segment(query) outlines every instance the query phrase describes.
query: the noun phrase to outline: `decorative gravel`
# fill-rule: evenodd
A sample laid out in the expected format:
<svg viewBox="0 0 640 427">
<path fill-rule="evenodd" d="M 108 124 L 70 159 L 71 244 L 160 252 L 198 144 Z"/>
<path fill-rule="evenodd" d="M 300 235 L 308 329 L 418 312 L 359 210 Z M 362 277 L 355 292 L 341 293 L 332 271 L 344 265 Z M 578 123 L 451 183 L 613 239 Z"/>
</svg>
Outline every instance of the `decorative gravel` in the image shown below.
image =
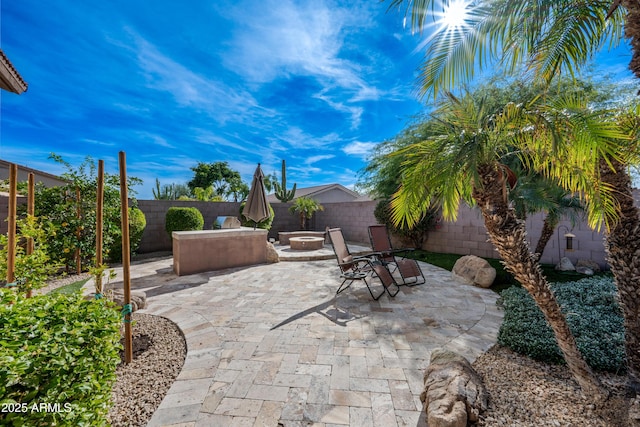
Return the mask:
<svg viewBox="0 0 640 427">
<path fill-rule="evenodd" d="M 128 364 L 124 363 L 124 352 L 121 352 L 121 363 L 117 369 L 117 380 L 112 391 L 114 404 L 109 415 L 113 427 L 120 427 L 145 426 L 159 405 L 180 372 L 186 356 L 186 344 L 183 334 L 175 323 L 163 317 L 138 313 L 133 313 L 133 361 Z"/>
<path fill-rule="evenodd" d="M 625 377 L 608 374 L 598 374 L 601 381 L 612 396 L 601 407 L 597 408 L 582 396 L 579 389 L 565 365 L 548 365 L 517 354 L 504 347 L 495 346 L 486 353 L 479 357 L 473 365 L 474 369 L 482 376 L 489 392 L 489 409 L 481 418 L 479 426 L 537 426 L 624 427 L 629 426 L 627 416 L 630 400 L 623 395 Z"/>
</svg>

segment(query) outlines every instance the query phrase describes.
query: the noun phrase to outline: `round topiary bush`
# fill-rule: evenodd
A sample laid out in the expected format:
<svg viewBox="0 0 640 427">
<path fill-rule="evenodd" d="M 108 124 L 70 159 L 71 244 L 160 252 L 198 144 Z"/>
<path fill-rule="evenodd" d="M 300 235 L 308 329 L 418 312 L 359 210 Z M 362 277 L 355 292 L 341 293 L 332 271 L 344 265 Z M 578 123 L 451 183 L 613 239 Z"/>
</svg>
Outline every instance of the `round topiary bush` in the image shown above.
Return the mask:
<svg viewBox="0 0 640 427">
<path fill-rule="evenodd" d="M 268 230 L 271 228 L 275 215 L 273 208 L 269 205 L 270 214 L 269 218 L 259 222 L 256 225 L 256 222 L 245 217 L 242 213 L 246 202 L 242 202 L 240 206 L 239 210 L 241 221 L 241 225 L 247 227 L 252 227 L 257 226 L 257 228 Z"/>
<path fill-rule="evenodd" d="M 172 231 L 179 231 L 202 230 L 204 226 L 204 219 L 200 211 L 194 207 L 170 207 L 165 216 L 165 228 L 171 238 Z"/>
<path fill-rule="evenodd" d="M 133 207 L 129 208 L 129 225 L 130 247 L 130 254 L 133 255 L 138 248 L 146 225 L 146 218 L 144 214 L 140 209 Z M 111 262 L 122 262 L 122 236 L 120 231 L 109 248 L 108 257 Z"/>
</svg>

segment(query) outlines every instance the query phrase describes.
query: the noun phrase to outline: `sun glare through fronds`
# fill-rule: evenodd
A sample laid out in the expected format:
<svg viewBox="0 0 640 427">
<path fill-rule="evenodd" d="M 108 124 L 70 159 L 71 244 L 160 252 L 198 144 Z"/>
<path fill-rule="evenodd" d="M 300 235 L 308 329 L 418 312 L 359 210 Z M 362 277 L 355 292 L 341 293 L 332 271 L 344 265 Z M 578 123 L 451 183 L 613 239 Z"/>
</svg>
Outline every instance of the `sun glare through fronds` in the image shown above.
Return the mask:
<svg viewBox="0 0 640 427">
<path fill-rule="evenodd" d="M 424 29 L 427 36 L 420 44 L 417 50 L 421 50 L 435 38 L 440 38 L 441 41 L 448 40 L 455 35 L 459 35 L 464 33 L 475 24 L 479 17 L 480 6 L 474 0 L 439 0 L 432 9 L 425 11 L 425 15 L 431 17 L 431 23 L 425 25 Z"/>
<path fill-rule="evenodd" d="M 465 25 L 468 14 L 467 6 L 469 5 L 467 1 L 463 0 L 453 0 L 446 6 L 443 12 L 441 19 L 443 25 L 448 29 L 455 29 L 461 27 Z"/>
</svg>

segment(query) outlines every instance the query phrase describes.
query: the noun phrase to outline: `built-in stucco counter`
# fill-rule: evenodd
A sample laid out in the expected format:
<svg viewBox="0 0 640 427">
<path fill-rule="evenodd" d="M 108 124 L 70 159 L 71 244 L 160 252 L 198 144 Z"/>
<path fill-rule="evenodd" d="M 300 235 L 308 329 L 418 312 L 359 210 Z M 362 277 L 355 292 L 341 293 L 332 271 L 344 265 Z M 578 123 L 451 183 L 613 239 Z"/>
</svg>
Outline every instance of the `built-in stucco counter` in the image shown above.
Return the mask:
<svg viewBox="0 0 640 427">
<path fill-rule="evenodd" d="M 267 259 L 267 230 L 243 227 L 234 229 L 207 230 L 193 231 L 181 231 L 172 233 L 173 247 L 173 268 L 175 273 L 180 276 L 209 271 L 265 263 Z"/>
</svg>

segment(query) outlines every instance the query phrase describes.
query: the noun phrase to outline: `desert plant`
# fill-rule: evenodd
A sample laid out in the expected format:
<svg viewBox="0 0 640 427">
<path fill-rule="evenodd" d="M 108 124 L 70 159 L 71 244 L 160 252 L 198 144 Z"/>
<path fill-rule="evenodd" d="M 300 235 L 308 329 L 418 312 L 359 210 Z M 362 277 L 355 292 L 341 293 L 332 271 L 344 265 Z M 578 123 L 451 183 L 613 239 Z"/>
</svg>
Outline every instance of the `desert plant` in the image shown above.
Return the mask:
<svg viewBox="0 0 640 427">
<path fill-rule="evenodd" d="M 310 220 L 315 212 L 324 210 L 323 206 L 321 205 L 315 200 L 311 198 L 302 196 L 296 199 L 292 206 L 289 208 L 289 212 L 293 214 L 298 214 L 300 218 L 300 224 L 301 230 L 306 230 L 306 220 Z"/>
<path fill-rule="evenodd" d="M 295 196 L 296 188 L 296 182 L 290 191 L 286 191 L 286 164 L 285 160 L 282 160 L 281 173 L 281 184 L 274 180 L 273 184 L 275 188 L 275 197 L 282 202 L 285 203 L 292 200 Z"/>
<path fill-rule="evenodd" d="M 261 221 L 257 223 L 252 220 L 247 218 L 242 214 L 246 201 L 241 203 L 239 210 L 241 221 L 242 226 L 249 227 L 256 227 L 261 229 L 270 230 L 274 219 L 275 215 L 273 208 L 269 204 L 269 211 L 270 213 L 268 218 Z"/>
<path fill-rule="evenodd" d="M 170 207 L 167 212 L 165 218 L 165 228 L 171 238 L 172 231 L 179 231 L 202 230 L 204 226 L 204 219 L 200 211 L 194 207 Z"/>
<path fill-rule="evenodd" d="M 71 295 L 59 294 L 39 295 L 29 299 L 17 297 L 13 292 L 0 291 L 0 334 L 3 338 L 0 342 L 0 402 L 14 409 L 10 412 L 0 414 L 0 424 L 7 426 L 108 426 L 107 414 L 111 404 L 111 390 L 116 378 L 116 368 L 119 362 L 120 335 L 119 331 L 120 315 L 107 301 L 84 301 L 79 292 Z M 42 405 L 50 409 L 44 411 Z"/>
</svg>

